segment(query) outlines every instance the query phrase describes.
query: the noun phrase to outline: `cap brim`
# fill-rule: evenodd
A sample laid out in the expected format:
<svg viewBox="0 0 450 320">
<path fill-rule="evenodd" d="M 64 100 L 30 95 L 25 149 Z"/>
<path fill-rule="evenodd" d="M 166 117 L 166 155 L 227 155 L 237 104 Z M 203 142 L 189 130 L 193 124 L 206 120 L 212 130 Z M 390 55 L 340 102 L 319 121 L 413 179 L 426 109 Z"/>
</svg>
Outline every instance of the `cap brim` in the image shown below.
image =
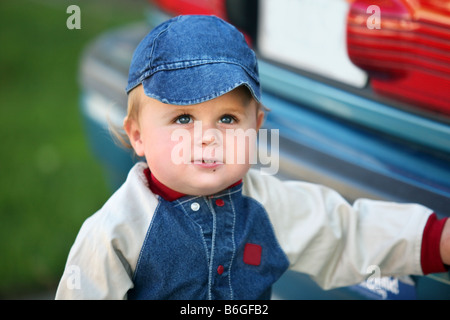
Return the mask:
<svg viewBox="0 0 450 320">
<path fill-rule="evenodd" d="M 176 105 L 189 105 L 201 103 L 218 97 L 242 85 L 246 85 L 254 98 L 260 102 L 259 83 L 248 74 L 243 68 L 236 64 L 228 63 L 209 63 L 188 68 L 169 70 L 165 70 L 157 72 L 142 82 L 145 94 L 164 103 Z"/>
</svg>

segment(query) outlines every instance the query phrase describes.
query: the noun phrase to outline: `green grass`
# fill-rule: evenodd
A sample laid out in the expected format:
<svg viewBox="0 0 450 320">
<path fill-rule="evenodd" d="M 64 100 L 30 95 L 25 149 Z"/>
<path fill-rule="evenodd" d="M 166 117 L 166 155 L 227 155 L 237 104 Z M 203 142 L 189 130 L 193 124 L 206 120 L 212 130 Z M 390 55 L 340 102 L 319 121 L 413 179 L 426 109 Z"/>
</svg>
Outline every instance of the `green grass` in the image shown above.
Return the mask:
<svg viewBox="0 0 450 320">
<path fill-rule="evenodd" d="M 144 19 L 143 8 L 146 8 L 146 1 L 107 1 L 17 0 L 0 2 L 0 135 L 2 146 L 0 163 L 0 297 L 12 297 L 34 291 L 54 289 L 62 273 L 68 252 L 83 221 L 103 204 L 111 193 L 106 184 L 101 166 L 91 153 L 85 135 L 79 107 L 78 71 L 81 52 L 90 40 L 109 28 Z M 66 8 L 71 4 L 77 4 L 81 10 L 81 30 L 69 30 L 66 26 L 67 15 Z"/>
</svg>

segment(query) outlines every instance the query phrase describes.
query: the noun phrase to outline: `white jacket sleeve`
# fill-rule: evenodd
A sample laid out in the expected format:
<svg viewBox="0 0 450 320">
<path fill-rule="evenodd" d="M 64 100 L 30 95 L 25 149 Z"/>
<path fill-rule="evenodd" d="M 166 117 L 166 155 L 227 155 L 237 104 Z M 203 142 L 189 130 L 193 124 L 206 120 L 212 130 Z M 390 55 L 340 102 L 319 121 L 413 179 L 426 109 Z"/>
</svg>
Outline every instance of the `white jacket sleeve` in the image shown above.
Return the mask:
<svg viewBox="0 0 450 320">
<path fill-rule="evenodd" d="M 379 267 L 382 275 L 398 275 L 421 274 L 420 256 L 423 231 L 428 218 L 432 211 L 425 207 L 415 204 L 402 204 L 361 199 L 350 205 L 336 192 L 323 186 L 297 181 L 281 181 L 271 176 L 262 176 L 255 170 L 251 170 L 244 180 L 244 193 L 260 202 L 266 209 L 279 242 L 290 262 L 290 269 L 309 274 L 324 289 L 351 285 L 363 281 L 370 274 L 368 267 L 374 265 Z"/>
<path fill-rule="evenodd" d="M 138 164 L 133 168 L 124 184 L 105 204 L 99 211 L 85 221 L 70 251 L 65 270 L 57 290 L 56 299 L 126 299 L 128 290 L 133 287 L 132 277 L 147 230 L 158 202 L 156 198 L 147 187 L 142 165 Z"/>
<path fill-rule="evenodd" d="M 132 287 L 131 274 L 131 267 L 125 258 L 120 247 L 117 247 L 117 241 L 110 241 L 110 232 L 101 229 L 97 227 L 100 219 L 95 216 L 89 219 L 84 223 L 70 252 L 64 273 L 58 287 L 56 299 L 125 299 L 128 289 Z"/>
</svg>

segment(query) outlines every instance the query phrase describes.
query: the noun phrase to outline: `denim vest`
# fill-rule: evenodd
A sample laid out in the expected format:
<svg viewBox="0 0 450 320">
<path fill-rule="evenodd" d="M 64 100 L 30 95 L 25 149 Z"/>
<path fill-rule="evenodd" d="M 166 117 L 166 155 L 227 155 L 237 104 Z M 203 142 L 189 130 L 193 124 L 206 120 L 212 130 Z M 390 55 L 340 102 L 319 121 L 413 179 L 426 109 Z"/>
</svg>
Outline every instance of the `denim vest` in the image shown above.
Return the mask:
<svg viewBox="0 0 450 320">
<path fill-rule="evenodd" d="M 242 195 L 242 183 L 211 197 L 185 196 L 171 202 L 160 199 L 147 232 L 133 278 L 134 287 L 128 291 L 128 299 L 269 299 L 271 294 L 271 286 L 286 270 L 289 265 L 288 259 L 280 247 L 265 209 L 255 200 Z"/>
</svg>

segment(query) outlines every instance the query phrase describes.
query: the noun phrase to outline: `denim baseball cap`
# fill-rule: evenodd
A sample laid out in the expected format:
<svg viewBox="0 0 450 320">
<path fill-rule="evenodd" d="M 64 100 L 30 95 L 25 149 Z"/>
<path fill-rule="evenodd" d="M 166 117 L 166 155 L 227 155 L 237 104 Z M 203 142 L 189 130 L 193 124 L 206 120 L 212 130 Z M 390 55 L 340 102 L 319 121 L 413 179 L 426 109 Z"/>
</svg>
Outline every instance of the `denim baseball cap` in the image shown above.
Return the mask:
<svg viewBox="0 0 450 320">
<path fill-rule="evenodd" d="M 220 96 L 242 85 L 246 86 L 257 101 L 261 98 L 257 61 L 255 54 L 248 46 L 242 33 L 230 24 L 215 16 L 195 15 L 186 15 L 173 18 L 159 25 L 146 35 L 137 47 L 131 61 L 127 89 L 127 93 L 137 86 L 142 83 L 146 95 L 165 103 L 177 105 L 188 105 L 200 103 Z"/>
</svg>

